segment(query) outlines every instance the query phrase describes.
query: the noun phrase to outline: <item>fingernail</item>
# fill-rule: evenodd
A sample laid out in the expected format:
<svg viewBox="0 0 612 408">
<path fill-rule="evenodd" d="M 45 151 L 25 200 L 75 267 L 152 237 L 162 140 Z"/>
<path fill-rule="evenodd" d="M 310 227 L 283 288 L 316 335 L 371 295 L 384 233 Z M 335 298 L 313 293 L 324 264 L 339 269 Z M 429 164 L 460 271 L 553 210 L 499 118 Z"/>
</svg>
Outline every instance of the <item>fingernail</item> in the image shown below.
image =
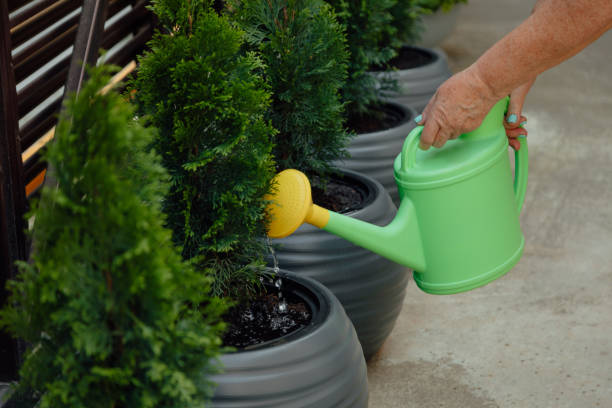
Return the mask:
<svg viewBox="0 0 612 408">
<path fill-rule="evenodd" d="M 422 118 L 422 115 L 418 115 L 418 116 L 414 118 L 414 121 L 417 123 L 421 122 Z"/>
<path fill-rule="evenodd" d="M 520 126 L 522 126 L 526 125 L 527 121 L 524 121 L 520 123 Z"/>
<path fill-rule="evenodd" d="M 516 114 L 512 114 L 508 116 L 507 121 L 508 123 L 513 124 L 517 122 L 517 118 L 518 119 Z"/>
</svg>

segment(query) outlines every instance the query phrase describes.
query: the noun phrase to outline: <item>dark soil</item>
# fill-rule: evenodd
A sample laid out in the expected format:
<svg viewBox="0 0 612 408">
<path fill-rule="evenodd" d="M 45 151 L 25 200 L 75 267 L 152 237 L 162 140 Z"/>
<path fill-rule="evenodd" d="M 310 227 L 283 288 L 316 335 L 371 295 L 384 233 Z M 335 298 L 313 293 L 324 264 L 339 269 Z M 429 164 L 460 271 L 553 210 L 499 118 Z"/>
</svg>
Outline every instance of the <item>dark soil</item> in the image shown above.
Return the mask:
<svg viewBox="0 0 612 408">
<path fill-rule="evenodd" d="M 393 110 L 387 109 L 384 106 L 379 108 L 375 108 L 366 114 L 354 115 L 348 118 L 347 125 L 348 128 L 358 134 L 362 134 L 375 132 L 389 129 L 399 125 L 404 119 L 402 116 Z"/>
<path fill-rule="evenodd" d="M 300 298 L 289 292 L 284 294 L 273 285 L 265 285 L 267 291 L 258 298 L 253 300 L 247 305 L 239 305 L 231 309 L 224 317 L 229 326 L 223 338 L 223 346 L 230 346 L 240 349 L 246 349 L 273 340 L 278 339 L 288 334 L 296 331 L 308 325 L 312 317 L 312 312 L 306 303 Z M 282 311 L 282 304 L 286 304 L 286 310 Z"/>
<path fill-rule="evenodd" d="M 397 56 L 389 62 L 391 66 L 401 70 L 404 69 L 410 69 L 419 67 L 427 65 L 433 62 L 436 58 L 434 54 L 418 49 L 410 47 L 402 47 L 399 52 L 398 56 Z"/>
<path fill-rule="evenodd" d="M 354 186 L 352 186 L 347 182 L 340 179 L 330 179 L 324 188 L 314 185 L 312 188 L 312 197 L 314 203 L 324 208 L 340 213 L 345 213 L 363 208 L 364 202 L 364 193 L 360 191 Z"/>
<path fill-rule="evenodd" d="M 400 49 L 397 56 L 388 62 L 388 65 L 384 66 L 375 66 L 370 68 L 370 71 L 376 72 L 389 71 L 389 67 L 395 68 L 401 70 L 410 69 L 424 66 L 433 62 L 436 58 L 435 54 L 419 49 L 407 46 Z"/>
</svg>

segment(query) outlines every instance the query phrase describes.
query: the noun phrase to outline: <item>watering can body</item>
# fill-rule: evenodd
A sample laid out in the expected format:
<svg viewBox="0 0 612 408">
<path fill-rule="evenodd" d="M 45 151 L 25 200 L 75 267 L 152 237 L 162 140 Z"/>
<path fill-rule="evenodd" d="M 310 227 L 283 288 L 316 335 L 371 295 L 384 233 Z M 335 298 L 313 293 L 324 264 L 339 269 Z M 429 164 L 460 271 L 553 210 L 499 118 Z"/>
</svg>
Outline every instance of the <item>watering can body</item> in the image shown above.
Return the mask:
<svg viewBox="0 0 612 408">
<path fill-rule="evenodd" d="M 524 240 L 519 221 L 527 180 L 527 146 L 525 140 L 521 140 L 521 149 L 515 153 L 516 162 L 514 181 L 507 151 L 507 140 L 503 126 L 504 108 L 503 102 L 495 107 L 477 131 L 460 137 L 441 150 L 434 149 L 422 151 L 408 145 L 396 160 L 394 166 L 395 176 L 402 199 L 412 204 L 419 231 L 425 264 L 422 269 L 414 268 L 414 279 L 418 286 L 428 293 L 447 294 L 465 291 L 481 286 L 503 275 L 517 263 L 523 252 Z M 445 166 L 436 166 L 436 160 L 445 161 Z"/>
<path fill-rule="evenodd" d="M 525 138 L 521 140 L 521 149 L 515 153 L 515 174 L 513 179 L 508 153 L 508 143 L 503 124 L 507 98 L 494 106 L 479 128 L 450 141 L 442 149 L 419 150 L 418 145 L 422 127 L 415 128 L 407 137 L 403 149 L 394 162 L 394 172 L 401 199 L 397 215 L 389 225 L 381 227 L 365 223 L 350 217 L 328 211 L 312 204 L 304 210 L 306 221 L 413 269 L 415 282 L 423 291 L 434 294 L 452 294 L 480 287 L 503 275 L 516 264 L 522 255 L 524 240 L 519 221 L 527 180 L 527 146 Z M 295 199 L 294 191 L 289 196 Z"/>
</svg>

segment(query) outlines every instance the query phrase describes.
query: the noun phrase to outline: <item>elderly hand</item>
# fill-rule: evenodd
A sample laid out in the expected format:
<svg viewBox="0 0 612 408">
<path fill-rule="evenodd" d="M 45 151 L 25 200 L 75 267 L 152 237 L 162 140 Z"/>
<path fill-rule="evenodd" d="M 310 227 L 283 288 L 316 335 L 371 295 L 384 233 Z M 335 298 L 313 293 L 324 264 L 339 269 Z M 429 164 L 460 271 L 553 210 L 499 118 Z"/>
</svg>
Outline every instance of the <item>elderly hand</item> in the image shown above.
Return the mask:
<svg viewBox="0 0 612 408">
<path fill-rule="evenodd" d="M 420 148 L 426 150 L 433 146 L 440 149 L 449 139 L 456 139 L 460 135 L 476 129 L 493 106 L 502 97 L 494 94 L 484 81 L 480 79 L 475 70 L 471 67 L 466 70 L 456 74 L 440 86 L 421 115 L 414 120 L 419 124 L 424 126 L 420 141 Z M 511 146 L 516 149 L 520 149 L 520 142 L 516 139 L 521 135 L 527 135 L 527 131 L 523 127 L 527 119 L 521 114 L 525 98 L 535 79 L 529 81 L 512 92 L 508 113 L 504 122 L 504 126 Z"/>
<path fill-rule="evenodd" d="M 522 109 L 527 94 L 535 81 L 535 77 L 513 91 L 510 96 L 510 101 L 507 114 L 504 123 L 504 125 L 510 146 L 516 150 L 520 150 L 520 143 L 517 138 L 522 135 L 527 136 L 528 132 L 524 127 L 527 121 L 526 117 L 522 115 Z"/>
<path fill-rule="evenodd" d="M 470 68 L 455 75 L 440 86 L 420 116 L 415 119 L 418 124 L 424 126 L 420 141 L 421 149 L 426 150 L 433 146 L 440 149 L 449 139 L 455 139 L 460 135 L 475 129 L 479 126 L 486 115 L 493 106 L 501 97 L 494 95 L 492 91 L 477 74 L 475 70 Z"/>
</svg>

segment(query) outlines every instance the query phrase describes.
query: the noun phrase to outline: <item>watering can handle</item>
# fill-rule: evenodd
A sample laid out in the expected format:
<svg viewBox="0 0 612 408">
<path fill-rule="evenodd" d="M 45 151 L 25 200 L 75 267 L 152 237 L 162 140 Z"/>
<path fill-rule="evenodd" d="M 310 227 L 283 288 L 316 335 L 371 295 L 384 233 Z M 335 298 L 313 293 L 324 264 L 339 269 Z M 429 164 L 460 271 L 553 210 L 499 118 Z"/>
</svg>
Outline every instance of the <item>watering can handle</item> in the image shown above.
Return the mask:
<svg viewBox="0 0 612 408">
<path fill-rule="evenodd" d="M 526 136 L 519 136 L 518 140 L 520 141 L 521 148 L 515 152 L 515 172 L 514 185 L 515 197 L 518 211 L 520 214 L 524 201 L 528 175 L 528 150 Z M 416 156 L 419 144 L 421 134 L 423 130 L 423 126 L 417 126 L 410 132 L 405 141 L 403 146 L 401 160 L 401 167 L 403 172 L 416 166 Z"/>
<path fill-rule="evenodd" d="M 525 197 L 528 175 L 528 154 L 527 137 L 520 135 L 518 139 L 520 143 L 520 149 L 515 152 L 515 172 L 514 185 L 515 197 L 519 215 L 522 209 Z"/>
<path fill-rule="evenodd" d="M 420 140 L 421 134 L 425 126 L 416 126 L 409 134 L 406 138 L 403 145 L 402 152 L 401 163 L 401 167 L 402 171 L 405 171 L 416 166 L 416 155 Z"/>
</svg>

